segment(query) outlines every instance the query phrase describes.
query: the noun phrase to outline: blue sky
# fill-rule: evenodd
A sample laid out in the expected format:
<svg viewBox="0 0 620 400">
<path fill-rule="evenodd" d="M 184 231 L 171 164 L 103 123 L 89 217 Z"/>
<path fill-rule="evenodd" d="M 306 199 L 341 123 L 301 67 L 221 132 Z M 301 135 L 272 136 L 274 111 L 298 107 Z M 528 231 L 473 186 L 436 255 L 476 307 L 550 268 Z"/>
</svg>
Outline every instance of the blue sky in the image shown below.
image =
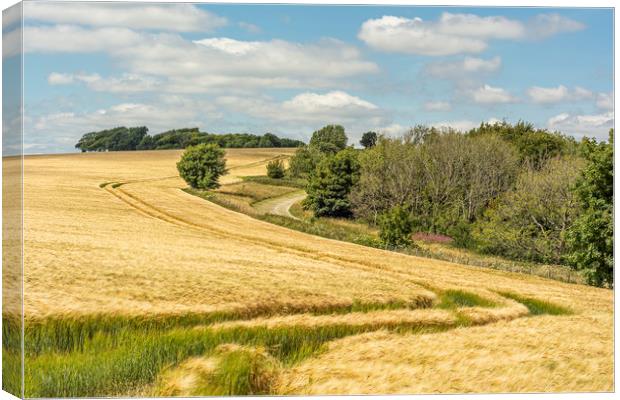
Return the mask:
<svg viewBox="0 0 620 400">
<path fill-rule="evenodd" d="M 396 136 L 417 123 L 468 129 L 484 121 L 525 119 L 543 127 L 579 137 L 590 136 L 604 139 L 613 123 L 613 12 L 609 9 L 423 7 L 347 6 L 231 5 L 64 3 L 24 3 L 25 152 L 33 153 L 74 151 L 73 146 L 82 133 L 122 125 L 148 125 L 151 135 L 173 128 L 196 126 L 207 132 L 267 132 L 307 140 L 313 130 L 330 123 L 344 124 L 352 144 L 368 129 Z M 4 52 L 5 61 L 16 55 L 10 49 Z"/>
</svg>

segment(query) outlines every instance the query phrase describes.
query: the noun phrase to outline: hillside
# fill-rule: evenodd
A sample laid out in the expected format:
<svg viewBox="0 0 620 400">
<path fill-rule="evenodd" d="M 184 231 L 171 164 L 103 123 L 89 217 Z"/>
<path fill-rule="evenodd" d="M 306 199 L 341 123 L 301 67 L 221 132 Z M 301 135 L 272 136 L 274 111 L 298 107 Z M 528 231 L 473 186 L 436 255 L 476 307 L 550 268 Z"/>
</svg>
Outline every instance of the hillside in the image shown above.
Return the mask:
<svg viewBox="0 0 620 400">
<path fill-rule="evenodd" d="M 257 220 L 188 194 L 174 167 L 181 151 L 165 150 L 25 157 L 24 165 L 25 241 L 25 309 L 27 324 L 27 396 L 98 396 L 133 393 L 212 394 L 214 384 L 197 393 L 194 386 L 178 382 L 179 375 L 192 376 L 199 368 L 221 369 L 223 354 L 248 354 L 276 360 L 264 393 L 398 393 L 544 391 L 613 391 L 613 291 L 508 272 L 489 270 L 401 254 L 313 236 Z M 264 175 L 267 161 L 292 154 L 294 149 L 228 149 L 226 183 L 239 181 L 241 176 Z M 232 342 L 255 349 L 251 351 L 217 347 Z M 58 332 L 70 332 L 71 340 Z"/>
</svg>

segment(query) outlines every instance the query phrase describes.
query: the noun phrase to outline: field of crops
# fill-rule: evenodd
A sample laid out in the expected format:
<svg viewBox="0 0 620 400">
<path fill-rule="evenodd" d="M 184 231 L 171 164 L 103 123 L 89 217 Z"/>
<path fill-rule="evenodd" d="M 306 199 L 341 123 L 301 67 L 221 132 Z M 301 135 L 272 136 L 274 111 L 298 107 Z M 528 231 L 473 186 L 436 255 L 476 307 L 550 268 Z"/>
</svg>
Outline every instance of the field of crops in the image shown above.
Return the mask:
<svg viewBox="0 0 620 400">
<path fill-rule="evenodd" d="M 26 357 L 26 396 L 185 395 L 234 394 L 403 393 L 541 391 L 613 391 L 613 291 L 501 271 L 489 270 L 401 254 L 313 236 L 274 225 L 225 208 L 183 191 L 186 186 L 175 170 L 181 151 L 151 151 L 38 156 L 25 157 L 24 166 L 24 201 Z M 292 154 L 292 149 L 237 149 L 226 151 L 229 171 L 222 183 L 239 182 L 241 176 L 264 175 L 267 161 Z M 256 201 L 263 195 L 255 190 Z M 5 313 L 5 324 L 12 318 Z"/>
</svg>

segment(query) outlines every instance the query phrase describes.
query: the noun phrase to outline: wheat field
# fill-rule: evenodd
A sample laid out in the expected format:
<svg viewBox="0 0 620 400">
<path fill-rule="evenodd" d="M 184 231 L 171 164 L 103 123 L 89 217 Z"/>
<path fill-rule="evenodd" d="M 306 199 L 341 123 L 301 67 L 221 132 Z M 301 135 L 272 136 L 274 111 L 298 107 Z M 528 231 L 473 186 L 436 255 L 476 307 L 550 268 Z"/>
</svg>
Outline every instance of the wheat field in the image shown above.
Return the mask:
<svg viewBox="0 0 620 400">
<path fill-rule="evenodd" d="M 243 344 L 264 345 L 278 360 L 278 373 L 272 373 L 273 361 L 269 355 L 269 394 L 437 393 L 490 392 L 613 391 L 613 291 L 411 256 L 303 234 L 234 212 L 181 190 L 187 186 L 178 176 L 176 167 L 181 151 L 161 151 L 29 156 L 24 161 L 24 307 L 26 320 L 38 344 L 26 361 L 31 395 L 78 395 L 151 394 L 159 387 L 173 388 L 197 385 L 186 365 L 237 365 L 232 361 L 252 357 L 265 351 L 234 351 L 226 356 L 211 357 L 212 348 L 244 336 Z M 138 343 L 126 329 L 127 343 L 105 337 L 105 324 L 133 321 L 172 321 L 163 332 L 149 339 L 149 353 L 159 354 L 151 366 L 118 363 L 134 354 L 125 350 Z M 240 181 L 241 176 L 264 175 L 267 161 L 291 155 L 294 149 L 235 149 L 226 151 L 229 174 L 222 179 L 223 185 Z M 89 363 L 99 363 L 97 382 L 79 387 L 54 381 L 58 367 L 96 371 Z M 85 331 L 82 321 L 90 321 L 89 332 L 70 344 L 71 356 L 53 353 L 64 339 L 45 326 L 64 324 Z M 164 352 L 172 344 L 177 346 L 173 357 Z M 47 387 L 34 382 L 45 373 Z M 193 388 L 178 393 L 207 394 Z M 282 340 L 296 347 L 294 351 L 281 344 Z M 98 350 L 108 349 L 105 361 Z M 300 338 L 311 338 L 312 344 L 302 343 Z M 537 308 L 563 312 L 539 312 Z M 183 382 L 163 382 L 166 378 Z"/>
</svg>

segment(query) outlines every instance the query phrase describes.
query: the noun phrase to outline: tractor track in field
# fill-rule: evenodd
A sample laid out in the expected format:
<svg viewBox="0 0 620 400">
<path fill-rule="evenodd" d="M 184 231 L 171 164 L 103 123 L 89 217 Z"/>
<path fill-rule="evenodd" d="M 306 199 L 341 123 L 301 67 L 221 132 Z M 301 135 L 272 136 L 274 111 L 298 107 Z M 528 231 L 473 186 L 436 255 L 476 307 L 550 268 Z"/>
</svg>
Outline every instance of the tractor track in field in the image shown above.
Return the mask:
<svg viewBox="0 0 620 400">
<path fill-rule="evenodd" d="M 344 259 L 336 256 L 297 246 L 285 245 L 262 238 L 258 239 L 254 237 L 238 233 L 232 234 L 225 230 L 216 228 L 212 226 L 202 225 L 174 215 L 163 210 L 126 191 L 121 186 L 107 185 L 102 188 L 143 215 L 178 226 L 210 234 L 222 239 L 241 241 L 250 244 L 262 246 L 280 253 L 286 253 L 303 258 L 330 263 L 344 268 L 355 269 L 366 272 L 376 272 L 380 270 L 399 279 L 405 284 L 415 285 L 424 289 L 429 292 L 430 296 L 426 295 L 415 302 L 435 302 L 439 290 L 435 288 L 429 283 L 412 279 L 406 271 L 392 270 L 385 270 L 384 266 L 369 261 L 357 262 Z M 152 178 L 131 183 L 146 183 L 169 179 L 170 177 Z M 179 189 L 182 195 L 194 196 L 184 192 Z M 331 241 L 332 239 L 321 238 L 319 239 Z M 222 208 L 227 211 L 233 213 L 233 211 Z M 122 184 L 132 184 L 128 182 Z"/>
<path fill-rule="evenodd" d="M 157 219 L 180 227 L 187 228 L 228 240 L 241 241 L 250 244 L 262 246 L 280 253 L 285 253 L 312 260 L 326 262 L 345 268 L 351 268 L 366 272 L 375 272 L 379 269 L 400 280 L 405 284 L 410 284 L 425 289 L 429 294 L 418 294 L 418 298 L 414 300 L 415 303 L 427 307 L 435 302 L 440 291 L 428 283 L 411 279 L 410 275 L 406 271 L 394 270 L 385 270 L 385 266 L 368 261 L 357 262 L 298 246 L 284 245 L 277 242 L 238 233 L 233 234 L 224 229 L 219 229 L 212 226 L 200 224 L 173 214 L 164 210 L 125 190 L 123 186 L 128 185 L 155 182 L 179 177 L 175 176 L 167 176 L 165 177 L 116 182 L 110 182 L 100 185 L 103 189 L 141 214 L 145 216 Z M 291 205 L 305 197 L 305 193 L 295 192 L 295 196 L 291 196 L 291 192 L 284 195 L 274 204 L 269 204 L 270 209 L 275 210 L 275 215 L 283 215 L 293 217 L 289 210 Z M 514 314 L 499 318 L 504 320 L 523 317 L 523 312 Z M 495 322 L 494 317 L 482 323 Z M 195 197 L 178 189 L 184 195 Z M 274 159 L 274 158 L 259 162 L 264 163 Z M 500 307 L 498 311 L 506 309 L 506 307 Z M 238 168 L 250 165 L 250 164 L 236 167 Z M 325 241 L 330 239 L 320 238 Z M 231 213 L 235 211 L 226 210 Z"/>
</svg>

